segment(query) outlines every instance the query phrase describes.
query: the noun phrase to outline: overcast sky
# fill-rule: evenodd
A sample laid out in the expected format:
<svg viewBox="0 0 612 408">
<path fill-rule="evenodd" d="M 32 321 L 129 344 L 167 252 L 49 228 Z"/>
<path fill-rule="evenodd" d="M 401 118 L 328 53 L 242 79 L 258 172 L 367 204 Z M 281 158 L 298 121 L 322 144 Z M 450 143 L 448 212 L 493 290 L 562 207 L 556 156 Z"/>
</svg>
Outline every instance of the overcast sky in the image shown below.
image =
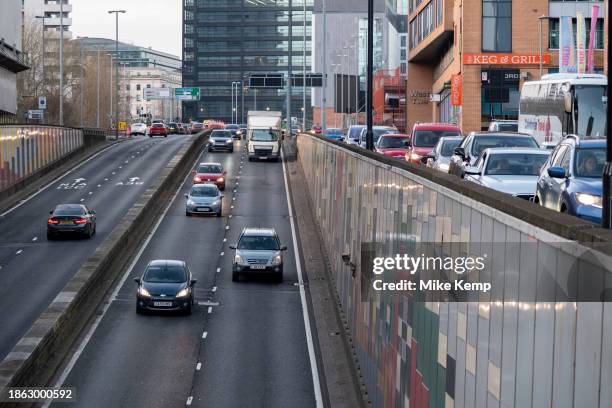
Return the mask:
<svg viewBox="0 0 612 408">
<path fill-rule="evenodd" d="M 182 19 L 181 0 L 71 0 L 70 2 L 73 6 L 72 18 L 73 24 L 71 29 L 74 36 L 79 36 L 115 38 L 115 16 L 107 13 L 108 10 L 123 9 L 128 13 L 119 15 L 119 40 L 139 46 L 151 47 L 158 50 L 181 56 L 181 33 Z"/>
</svg>

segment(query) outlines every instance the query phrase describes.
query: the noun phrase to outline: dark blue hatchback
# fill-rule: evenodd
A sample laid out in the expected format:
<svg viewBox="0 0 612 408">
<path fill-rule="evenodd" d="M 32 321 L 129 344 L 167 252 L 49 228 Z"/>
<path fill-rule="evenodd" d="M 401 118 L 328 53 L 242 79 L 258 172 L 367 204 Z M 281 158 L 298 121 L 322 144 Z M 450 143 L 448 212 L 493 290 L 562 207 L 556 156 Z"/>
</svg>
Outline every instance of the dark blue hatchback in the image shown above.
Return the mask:
<svg viewBox="0 0 612 408">
<path fill-rule="evenodd" d="M 538 180 L 535 201 L 545 207 L 570 214 L 598 224 L 602 222 L 602 174 L 606 159 L 606 139 L 581 139 L 575 136 L 568 136 L 559 143 L 542 169 Z"/>
</svg>

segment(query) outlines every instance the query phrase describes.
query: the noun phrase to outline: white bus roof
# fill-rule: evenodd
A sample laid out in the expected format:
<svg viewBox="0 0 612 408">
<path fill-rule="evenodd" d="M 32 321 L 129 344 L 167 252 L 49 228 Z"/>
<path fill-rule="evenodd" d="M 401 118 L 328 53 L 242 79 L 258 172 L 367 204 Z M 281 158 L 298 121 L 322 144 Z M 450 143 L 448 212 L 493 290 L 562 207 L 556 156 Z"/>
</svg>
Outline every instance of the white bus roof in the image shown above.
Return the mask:
<svg viewBox="0 0 612 408">
<path fill-rule="evenodd" d="M 543 75 L 541 81 L 528 81 L 536 83 L 540 82 L 568 82 L 572 84 L 598 84 L 607 85 L 607 76 L 599 74 L 584 74 L 560 73 L 551 74 Z"/>
</svg>

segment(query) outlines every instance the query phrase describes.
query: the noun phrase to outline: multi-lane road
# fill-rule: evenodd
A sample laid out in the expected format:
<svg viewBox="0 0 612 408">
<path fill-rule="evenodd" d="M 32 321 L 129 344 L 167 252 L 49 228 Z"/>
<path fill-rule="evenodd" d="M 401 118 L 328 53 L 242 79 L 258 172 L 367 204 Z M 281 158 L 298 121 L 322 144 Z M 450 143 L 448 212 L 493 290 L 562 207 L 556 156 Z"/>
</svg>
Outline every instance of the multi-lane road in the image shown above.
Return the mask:
<svg viewBox="0 0 612 408">
<path fill-rule="evenodd" d="M 119 143 L 101 152 L 49 185 L 42 191 L 17 207 L 8 210 L 0 215 L 0 329 L 0 360 L 2 360 L 52 301 L 84 262 L 96 249 L 179 149 L 188 140 L 184 137 L 166 138 L 137 138 Z M 89 240 L 68 240 L 46 241 L 46 225 L 50 210 L 59 203 L 82 203 L 97 211 L 97 233 Z"/>
<path fill-rule="evenodd" d="M 104 310 L 83 340 L 58 380 L 58 385 L 76 388 L 77 400 L 70 407 L 117 407 L 124 406 L 161 407 L 195 406 L 222 407 L 315 407 L 319 384 L 313 379 L 314 361 L 312 347 L 308 348 L 309 330 L 305 322 L 302 296 L 289 209 L 282 163 L 251 163 L 246 160 L 241 142 L 236 142 L 235 153 L 203 153 L 199 160 L 221 162 L 228 172 L 223 217 L 185 217 L 185 195 L 191 185 L 190 177 L 183 183 L 148 240 L 143 246 Z M 137 315 L 135 311 L 135 284 L 132 279 L 141 273 L 151 259 L 181 259 L 187 261 L 197 281 L 196 298 L 198 304 L 192 316 L 152 315 Z M 232 253 L 228 246 L 236 241 L 241 230 L 248 226 L 274 227 L 289 250 L 285 253 L 284 283 L 274 283 L 265 278 L 231 282 Z M 64 406 L 55 402 L 54 407 Z"/>
</svg>

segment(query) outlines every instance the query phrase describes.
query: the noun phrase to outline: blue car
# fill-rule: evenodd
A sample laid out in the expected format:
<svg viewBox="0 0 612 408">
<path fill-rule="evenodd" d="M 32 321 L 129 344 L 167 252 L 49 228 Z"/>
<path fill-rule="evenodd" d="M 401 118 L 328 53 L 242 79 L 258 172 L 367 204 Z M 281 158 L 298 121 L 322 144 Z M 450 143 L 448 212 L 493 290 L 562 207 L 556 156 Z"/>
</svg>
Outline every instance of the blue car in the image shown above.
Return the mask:
<svg viewBox="0 0 612 408">
<path fill-rule="evenodd" d="M 344 141 L 344 135 L 342 129 L 336 128 L 329 128 L 325 130 L 324 129 L 323 135 L 328 138 L 336 141 L 340 141 L 340 142 Z"/>
<path fill-rule="evenodd" d="M 543 167 L 537 183 L 535 202 L 547 208 L 577 216 L 583 219 L 600 224 L 602 220 L 602 174 L 606 159 L 606 139 L 581 139 L 576 136 L 568 136 L 559 143 Z"/>
</svg>

